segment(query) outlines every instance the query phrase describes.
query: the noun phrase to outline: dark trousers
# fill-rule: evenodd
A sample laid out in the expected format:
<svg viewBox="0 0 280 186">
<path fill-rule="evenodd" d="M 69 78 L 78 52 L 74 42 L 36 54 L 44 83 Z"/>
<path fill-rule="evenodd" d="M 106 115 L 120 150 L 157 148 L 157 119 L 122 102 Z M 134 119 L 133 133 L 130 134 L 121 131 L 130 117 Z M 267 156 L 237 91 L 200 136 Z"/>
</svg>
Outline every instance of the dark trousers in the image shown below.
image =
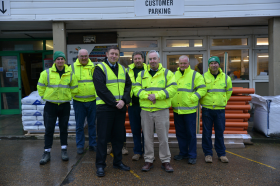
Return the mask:
<svg viewBox="0 0 280 186">
<path fill-rule="evenodd" d="M 96 166 L 97 168 L 101 167 L 105 168 L 106 167 L 106 163 L 105 163 L 107 155 L 107 143 L 110 142 L 112 143 L 112 148 L 114 156 L 113 164 L 116 165 L 122 163 L 122 149 L 124 141 L 124 129 L 125 117 L 126 113 L 125 112 L 117 111 L 109 112 L 104 111 L 100 112 L 97 112 L 97 134 L 98 138 L 97 143 L 96 162 Z"/>
<path fill-rule="evenodd" d="M 75 112 L 76 130 L 76 144 L 77 148 L 84 148 L 85 143 L 84 126 L 85 118 L 87 117 L 88 126 L 89 146 L 93 146 L 92 147 L 97 145 L 96 140 L 96 127 L 95 123 L 96 117 L 96 101 L 84 102 L 82 102 L 74 100 L 73 103 L 74 108 Z"/>
<path fill-rule="evenodd" d="M 188 114 L 178 114 L 174 112 L 174 121 L 176 132 L 176 138 L 177 138 L 180 151 L 179 155 L 186 156 L 190 158 L 196 158 L 197 156 L 197 147 L 196 128 L 196 113 Z"/>
<path fill-rule="evenodd" d="M 214 122 L 215 137 L 215 141 L 214 146 L 217 153 L 218 157 L 226 155 L 225 151 L 226 149 L 224 143 L 224 135 L 223 135 L 225 128 L 225 109 L 215 110 L 204 108 L 202 108 L 202 118 L 203 124 L 202 145 L 203 151 L 205 155 L 205 156 L 209 155 L 213 156 L 212 148 L 213 148 L 211 136 L 212 136 L 212 130 L 213 124 Z"/>
<path fill-rule="evenodd" d="M 140 113 L 141 115 L 141 109 L 139 105 L 133 105 L 128 107 L 128 111 L 130 123 L 132 134 L 133 134 L 134 148 L 133 147 L 134 154 L 138 154 L 142 155 L 144 151 L 144 136 L 142 132 L 141 131 L 141 118 Z M 141 136 L 142 133 L 142 138 Z"/>
<path fill-rule="evenodd" d="M 59 105 L 54 103 L 46 102 L 44 109 L 44 115 L 45 135 L 44 137 L 45 141 L 45 145 L 44 149 L 47 149 L 52 148 L 53 140 L 53 136 L 55 128 L 57 117 L 59 118 L 60 139 L 61 145 L 67 145 L 68 129 L 68 124 L 70 113 L 70 108 L 71 110 L 70 104 L 69 102 L 63 103 Z"/>
</svg>

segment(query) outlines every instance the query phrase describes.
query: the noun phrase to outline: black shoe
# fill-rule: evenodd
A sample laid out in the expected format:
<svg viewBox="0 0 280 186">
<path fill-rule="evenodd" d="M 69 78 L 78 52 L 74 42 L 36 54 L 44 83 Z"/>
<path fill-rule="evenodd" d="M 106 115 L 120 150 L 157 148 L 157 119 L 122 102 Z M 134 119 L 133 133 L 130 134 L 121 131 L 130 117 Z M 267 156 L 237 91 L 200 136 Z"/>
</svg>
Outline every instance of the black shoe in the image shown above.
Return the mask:
<svg viewBox="0 0 280 186">
<path fill-rule="evenodd" d="M 79 154 L 83 154 L 84 153 L 84 149 L 82 148 L 77 148 L 77 153 Z"/>
<path fill-rule="evenodd" d="M 97 151 L 97 147 L 95 146 L 89 146 L 89 151 Z"/>
<path fill-rule="evenodd" d="M 176 155 L 173 157 L 173 159 L 178 161 L 184 159 L 188 159 L 188 156 Z"/>
<path fill-rule="evenodd" d="M 188 164 L 192 164 L 192 165 L 196 164 L 196 158 L 191 158 L 188 160 Z"/>
<path fill-rule="evenodd" d="M 96 174 L 98 177 L 102 177 L 106 175 L 105 174 L 104 168 L 100 167 L 98 168 L 97 169 Z"/>
<path fill-rule="evenodd" d="M 63 161 L 68 161 L 69 159 L 67 152 L 67 149 L 61 149 L 61 157 Z"/>
<path fill-rule="evenodd" d="M 51 157 L 50 156 L 50 152 L 44 151 L 44 153 L 41 160 L 40 161 L 40 165 L 44 165 L 48 162 L 49 162 Z"/>
<path fill-rule="evenodd" d="M 113 165 L 114 168 L 126 171 L 129 171 L 130 169 L 131 168 L 127 166 L 122 163 L 118 164 L 120 165 Z"/>
</svg>

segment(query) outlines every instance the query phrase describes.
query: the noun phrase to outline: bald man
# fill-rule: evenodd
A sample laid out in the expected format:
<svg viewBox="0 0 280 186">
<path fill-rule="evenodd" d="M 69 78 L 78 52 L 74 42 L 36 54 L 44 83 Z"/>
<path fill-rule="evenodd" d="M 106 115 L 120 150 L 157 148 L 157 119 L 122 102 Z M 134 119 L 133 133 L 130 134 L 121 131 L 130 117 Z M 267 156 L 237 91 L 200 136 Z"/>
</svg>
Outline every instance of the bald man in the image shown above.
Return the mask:
<svg viewBox="0 0 280 186">
<path fill-rule="evenodd" d="M 96 138 L 96 128 L 95 124 L 96 114 L 96 100 L 95 89 L 92 77 L 94 69 L 94 65 L 89 58 L 89 52 L 85 49 L 81 49 L 78 54 L 78 58 L 75 63 L 71 65 L 72 71 L 75 75 L 78 81 L 78 87 L 79 93 L 72 98 L 74 99 L 73 104 L 75 112 L 76 128 L 76 138 L 77 154 L 84 154 L 85 139 L 84 132 L 84 126 L 85 118 L 87 118 L 88 125 L 89 147 L 89 151 L 96 151 L 96 145 L 97 147 Z"/>
</svg>

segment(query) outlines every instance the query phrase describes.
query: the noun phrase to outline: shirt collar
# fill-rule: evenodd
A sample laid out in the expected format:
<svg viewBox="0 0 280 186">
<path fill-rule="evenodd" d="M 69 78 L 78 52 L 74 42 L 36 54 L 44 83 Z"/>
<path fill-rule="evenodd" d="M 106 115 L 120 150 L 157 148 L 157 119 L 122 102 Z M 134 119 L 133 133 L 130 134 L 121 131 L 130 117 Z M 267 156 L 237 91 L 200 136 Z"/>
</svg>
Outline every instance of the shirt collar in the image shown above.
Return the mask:
<svg viewBox="0 0 280 186">
<path fill-rule="evenodd" d="M 114 64 L 114 65 L 110 63 L 108 59 L 107 60 L 107 61 L 110 67 L 115 67 L 117 63 Z"/>
</svg>

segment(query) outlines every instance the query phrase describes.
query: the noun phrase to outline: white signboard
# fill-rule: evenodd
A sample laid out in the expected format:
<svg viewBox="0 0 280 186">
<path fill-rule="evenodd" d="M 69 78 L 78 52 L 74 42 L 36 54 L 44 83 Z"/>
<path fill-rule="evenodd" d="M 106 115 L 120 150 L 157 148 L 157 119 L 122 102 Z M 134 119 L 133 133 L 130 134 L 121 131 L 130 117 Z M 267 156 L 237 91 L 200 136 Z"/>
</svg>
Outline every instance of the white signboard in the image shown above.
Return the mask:
<svg viewBox="0 0 280 186">
<path fill-rule="evenodd" d="M 11 15 L 10 12 L 10 0 L 0 0 L 0 16 L 10 16 Z"/>
<path fill-rule="evenodd" d="M 67 58 L 68 64 L 72 65 L 76 60 L 78 55 L 78 51 L 81 49 L 86 49 L 89 53 L 89 57 L 92 62 L 96 64 L 100 63 L 98 62 L 103 62 L 103 61 L 106 56 L 106 51 L 108 46 L 117 45 L 116 43 L 112 44 L 73 44 L 67 45 Z"/>
<path fill-rule="evenodd" d="M 183 15 L 184 13 L 184 0 L 135 0 L 135 16 L 153 16 L 158 15 L 156 16 L 167 15 Z"/>
</svg>

